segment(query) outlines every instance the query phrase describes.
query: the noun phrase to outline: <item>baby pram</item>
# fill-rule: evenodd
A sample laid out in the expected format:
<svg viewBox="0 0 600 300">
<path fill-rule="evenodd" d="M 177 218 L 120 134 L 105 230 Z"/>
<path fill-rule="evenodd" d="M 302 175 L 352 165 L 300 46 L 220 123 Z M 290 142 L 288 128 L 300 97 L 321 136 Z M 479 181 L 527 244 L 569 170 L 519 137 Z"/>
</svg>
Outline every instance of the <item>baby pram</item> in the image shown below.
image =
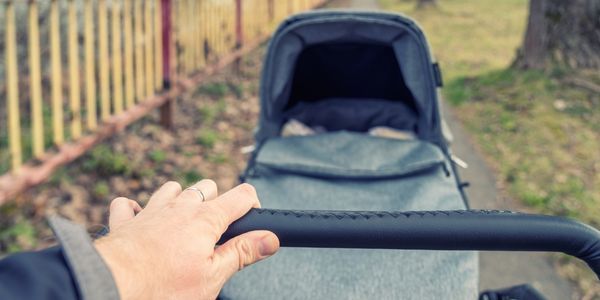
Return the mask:
<svg viewBox="0 0 600 300">
<path fill-rule="evenodd" d="M 267 229 L 276 232 L 285 248 L 269 260 L 240 272 L 223 289 L 220 299 L 476 299 L 478 289 L 478 250 L 502 250 L 561 251 L 584 258 L 596 271 L 600 270 L 598 231 L 566 219 L 493 211 L 470 211 L 452 160 L 438 104 L 438 89 L 442 84 L 440 70 L 432 60 L 424 35 L 415 23 L 406 17 L 394 14 L 365 12 L 318 11 L 294 16 L 285 21 L 274 34 L 267 53 L 261 83 L 261 112 L 256 137 L 256 148 L 241 179 L 255 185 L 264 210 L 254 210 L 230 227 L 222 239 L 253 229 Z M 289 122 L 302 123 L 312 134 L 283 137 L 282 132 Z M 392 134 L 372 134 L 376 128 Z"/>
</svg>

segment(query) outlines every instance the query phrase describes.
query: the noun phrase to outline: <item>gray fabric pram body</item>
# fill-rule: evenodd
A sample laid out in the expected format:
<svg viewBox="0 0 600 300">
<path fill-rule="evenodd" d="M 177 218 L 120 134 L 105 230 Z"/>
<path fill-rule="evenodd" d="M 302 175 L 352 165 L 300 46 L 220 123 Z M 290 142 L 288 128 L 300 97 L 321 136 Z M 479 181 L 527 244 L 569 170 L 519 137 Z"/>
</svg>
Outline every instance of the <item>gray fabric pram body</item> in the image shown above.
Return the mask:
<svg viewBox="0 0 600 300">
<path fill-rule="evenodd" d="M 256 136 L 257 148 L 244 175 L 244 180 L 254 185 L 264 208 L 343 210 L 384 210 L 405 211 L 466 209 L 466 203 L 442 135 L 436 93 L 436 77 L 424 38 L 416 25 L 406 18 L 392 14 L 324 11 L 298 15 L 285 22 L 275 34 L 268 51 L 261 86 L 261 118 Z M 374 297 L 388 299 L 473 299 L 477 297 L 478 273 L 478 256 L 476 252 L 455 252 L 336 249 L 282 249 L 273 258 L 242 271 L 226 284 L 220 296 L 225 299 L 362 299 Z M 280 137 L 281 126 L 291 118 L 300 119 L 307 124 L 325 127 L 329 132 L 310 136 Z M 370 136 L 364 132 L 375 125 L 413 131 L 419 139 L 401 140 Z M 381 82 L 355 87 L 355 81 L 362 73 Z M 345 50 L 347 58 L 363 53 L 366 61 L 351 64 L 343 63 Z M 380 58 L 393 57 L 401 64 L 381 66 Z M 328 62 L 326 56 L 340 52 L 341 61 Z M 336 70 L 347 74 L 346 78 L 330 78 Z M 358 66 L 364 70 L 338 70 Z M 386 76 L 377 77 L 378 70 Z M 316 72 L 329 78 L 318 77 Z"/>
</svg>

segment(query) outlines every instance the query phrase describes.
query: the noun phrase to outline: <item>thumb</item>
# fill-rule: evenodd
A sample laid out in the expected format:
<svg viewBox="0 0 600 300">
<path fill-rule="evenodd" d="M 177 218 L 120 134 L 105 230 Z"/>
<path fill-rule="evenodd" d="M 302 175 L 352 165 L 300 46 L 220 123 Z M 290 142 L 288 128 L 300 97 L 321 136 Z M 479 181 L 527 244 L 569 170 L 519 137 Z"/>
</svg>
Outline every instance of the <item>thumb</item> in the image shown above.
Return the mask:
<svg viewBox="0 0 600 300">
<path fill-rule="evenodd" d="M 111 230 L 120 226 L 125 222 L 136 216 L 134 215 L 142 210 L 142 209 L 138 203 L 133 200 L 124 197 L 120 197 L 113 200 L 110 205 L 109 220 L 109 227 Z"/>
<path fill-rule="evenodd" d="M 225 281 L 227 280 L 237 272 L 245 267 L 272 255 L 279 249 L 279 240 L 274 233 L 267 231 L 251 231 L 235 237 L 231 239 L 216 249 L 214 255 L 214 261 L 218 270 L 223 270 L 223 274 L 226 276 Z"/>
</svg>

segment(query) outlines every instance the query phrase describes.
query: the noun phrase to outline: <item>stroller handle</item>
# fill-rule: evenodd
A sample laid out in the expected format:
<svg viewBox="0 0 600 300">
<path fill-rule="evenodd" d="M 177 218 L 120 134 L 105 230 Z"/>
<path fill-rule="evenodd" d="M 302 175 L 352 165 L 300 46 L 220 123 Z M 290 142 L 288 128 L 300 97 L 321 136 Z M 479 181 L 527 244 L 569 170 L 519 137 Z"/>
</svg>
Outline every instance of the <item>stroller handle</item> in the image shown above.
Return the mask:
<svg viewBox="0 0 600 300">
<path fill-rule="evenodd" d="M 244 216 L 229 226 L 218 243 L 222 243 L 235 236 L 253 230 L 269 230 L 277 235 L 282 247 L 345 248 L 393 249 L 448 250 L 528 251 L 538 251 L 561 252 L 583 259 L 600 279 L 600 231 L 590 226 L 567 218 L 502 211 L 477 210 L 396 212 L 386 211 L 313 211 L 253 209 Z"/>
</svg>

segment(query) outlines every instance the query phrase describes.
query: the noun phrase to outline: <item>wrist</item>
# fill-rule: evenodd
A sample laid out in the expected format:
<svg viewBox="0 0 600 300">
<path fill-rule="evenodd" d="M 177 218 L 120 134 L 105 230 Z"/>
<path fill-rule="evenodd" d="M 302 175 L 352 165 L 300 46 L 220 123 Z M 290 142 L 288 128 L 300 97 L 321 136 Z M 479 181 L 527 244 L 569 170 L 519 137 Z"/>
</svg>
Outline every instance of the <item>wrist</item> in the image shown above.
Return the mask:
<svg viewBox="0 0 600 300">
<path fill-rule="evenodd" d="M 146 291 L 142 285 L 145 281 L 139 276 L 143 276 L 143 272 L 139 272 L 137 269 L 139 266 L 135 264 L 132 257 L 125 253 L 136 253 L 131 251 L 130 246 L 125 243 L 121 243 L 117 238 L 110 237 L 106 237 L 97 240 L 93 243 L 96 249 L 111 272 L 116 286 L 119 292 L 121 299 L 134 299 L 143 298 L 143 293 Z"/>
</svg>

